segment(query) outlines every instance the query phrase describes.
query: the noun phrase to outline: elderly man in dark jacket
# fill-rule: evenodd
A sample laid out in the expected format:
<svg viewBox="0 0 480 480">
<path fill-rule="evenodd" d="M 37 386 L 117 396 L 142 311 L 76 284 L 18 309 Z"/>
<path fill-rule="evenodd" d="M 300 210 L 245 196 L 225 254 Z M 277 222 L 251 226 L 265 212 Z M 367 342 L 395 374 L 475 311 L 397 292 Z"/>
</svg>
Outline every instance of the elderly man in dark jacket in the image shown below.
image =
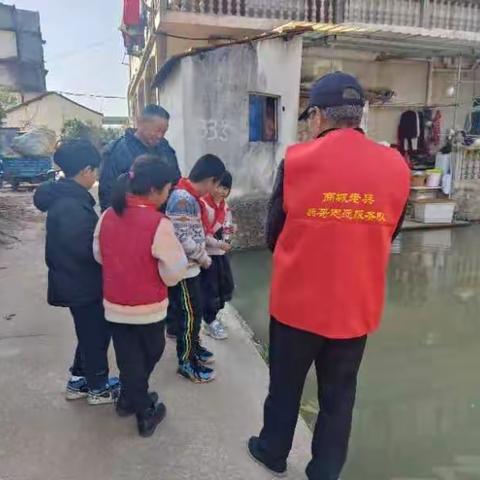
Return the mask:
<svg viewBox="0 0 480 480">
<path fill-rule="evenodd" d="M 137 129 L 128 129 L 124 136 L 108 145 L 103 153 L 103 164 L 100 178 L 99 193 L 100 204 L 102 211 L 106 210 L 110 205 L 111 194 L 114 183 L 120 175 L 129 171 L 135 159 L 140 155 L 149 153 L 158 155 L 165 159 L 175 173 L 177 183 L 181 176 L 175 151 L 164 137 L 168 129 L 170 116 L 166 110 L 156 105 L 148 105 L 144 110 L 141 116 L 137 121 Z"/>
</svg>

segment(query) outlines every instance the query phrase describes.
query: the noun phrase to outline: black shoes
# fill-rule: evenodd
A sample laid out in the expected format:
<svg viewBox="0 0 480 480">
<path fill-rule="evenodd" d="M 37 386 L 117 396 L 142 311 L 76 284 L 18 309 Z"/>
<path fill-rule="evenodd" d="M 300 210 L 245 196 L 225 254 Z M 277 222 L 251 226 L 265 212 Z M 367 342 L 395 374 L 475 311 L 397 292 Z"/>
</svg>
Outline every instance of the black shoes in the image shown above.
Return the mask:
<svg viewBox="0 0 480 480">
<path fill-rule="evenodd" d="M 137 419 L 138 431 L 140 436 L 146 438 L 151 437 L 154 433 L 157 427 L 166 416 L 166 406 L 162 403 L 157 403 L 159 404 L 154 404 L 147 410 L 142 414 L 137 414 Z"/>
<path fill-rule="evenodd" d="M 151 407 L 141 414 L 136 414 L 139 436 L 146 438 L 151 437 L 154 433 L 157 427 L 165 417 L 166 413 L 166 406 L 162 403 L 158 403 L 159 397 L 156 392 L 151 392 L 149 395 L 151 399 Z M 135 412 L 129 404 L 125 400 L 121 395 L 116 404 L 116 412 L 119 417 L 128 417 L 135 414 Z"/>
<path fill-rule="evenodd" d="M 135 414 L 135 412 L 132 408 L 126 401 L 121 394 L 116 404 L 116 411 L 118 416 L 123 418 L 128 417 Z M 149 393 L 149 394 L 153 404 L 156 404 L 159 399 L 158 393 L 154 392 Z"/>
<path fill-rule="evenodd" d="M 264 451 L 260 448 L 259 441 L 259 437 L 251 437 L 247 444 L 247 448 L 249 453 L 251 457 L 254 461 L 268 470 L 272 474 L 277 477 L 285 477 L 287 473 L 287 465 L 286 461 L 273 461 L 268 459 Z"/>
</svg>

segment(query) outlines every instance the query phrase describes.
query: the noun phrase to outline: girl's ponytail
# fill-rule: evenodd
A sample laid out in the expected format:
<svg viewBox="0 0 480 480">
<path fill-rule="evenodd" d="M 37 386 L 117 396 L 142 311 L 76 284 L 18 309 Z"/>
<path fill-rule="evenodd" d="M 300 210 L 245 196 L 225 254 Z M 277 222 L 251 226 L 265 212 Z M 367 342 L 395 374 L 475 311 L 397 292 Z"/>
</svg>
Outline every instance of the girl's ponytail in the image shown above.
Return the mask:
<svg viewBox="0 0 480 480">
<path fill-rule="evenodd" d="M 127 204 L 126 196 L 129 191 L 130 173 L 124 173 L 118 177 L 112 191 L 111 203 L 113 208 L 117 215 L 121 216 L 126 208 Z"/>
<path fill-rule="evenodd" d="M 112 191 L 111 203 L 114 210 L 118 216 L 122 216 L 127 206 L 127 194 L 139 196 L 146 196 L 154 189 L 158 191 L 162 190 L 166 185 L 173 182 L 175 175 L 168 163 L 157 155 L 145 154 L 138 157 L 134 162 L 129 173 L 122 174 L 117 180 Z"/>
</svg>

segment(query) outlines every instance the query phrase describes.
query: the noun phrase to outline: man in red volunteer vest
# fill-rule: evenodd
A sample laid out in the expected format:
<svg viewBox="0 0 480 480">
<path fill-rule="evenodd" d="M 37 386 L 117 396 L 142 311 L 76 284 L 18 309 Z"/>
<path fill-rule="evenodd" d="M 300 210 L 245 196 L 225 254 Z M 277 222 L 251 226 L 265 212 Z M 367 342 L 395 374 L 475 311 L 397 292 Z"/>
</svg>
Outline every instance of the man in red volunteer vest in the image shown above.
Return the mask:
<svg viewBox="0 0 480 480">
<path fill-rule="evenodd" d="M 299 412 L 303 386 L 310 367 L 314 364 L 317 372 L 320 411 L 313 436 L 312 459 L 307 468 L 308 480 L 338 480 L 347 456 L 358 373 L 368 336 L 378 328 L 383 309 L 387 267 L 392 240 L 399 231 L 409 193 L 409 170 L 400 154 L 367 138 L 359 128 L 364 108 L 364 92 L 355 77 L 336 71 L 323 77 L 312 86 L 309 107 L 300 118 L 308 120 L 313 141 L 290 147 L 280 168 L 270 205 L 267 238 L 274 255 L 271 297 L 270 358 L 270 385 L 264 411 L 264 426 L 259 436 L 249 439 L 248 448 L 253 458 L 274 473 L 285 474 Z"/>
</svg>

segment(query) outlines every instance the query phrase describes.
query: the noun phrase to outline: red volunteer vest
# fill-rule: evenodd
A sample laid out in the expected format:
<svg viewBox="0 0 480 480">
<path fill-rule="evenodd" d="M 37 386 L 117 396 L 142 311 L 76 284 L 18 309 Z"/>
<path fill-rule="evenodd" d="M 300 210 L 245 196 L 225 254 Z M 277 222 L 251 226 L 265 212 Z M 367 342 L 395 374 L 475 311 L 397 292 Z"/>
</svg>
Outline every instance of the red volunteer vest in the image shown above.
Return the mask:
<svg viewBox="0 0 480 480">
<path fill-rule="evenodd" d="M 383 310 L 387 268 L 393 234 L 401 216 L 409 195 L 410 172 L 401 155 L 393 149 L 381 146 L 365 137 L 362 133 L 352 129 L 342 129 L 331 132 L 317 140 L 289 148 L 285 160 L 284 193 L 284 208 L 287 216 L 285 225 L 275 248 L 271 300 L 271 314 L 280 322 L 296 328 L 334 339 L 356 338 L 372 332 L 378 328 Z"/>
<path fill-rule="evenodd" d="M 132 306 L 148 305 L 164 301 L 168 297 L 167 288 L 159 275 L 158 266 L 158 260 L 152 256 L 152 247 L 156 231 L 164 216 L 145 200 L 134 196 L 129 196 L 127 200 L 127 207 L 120 218 L 112 208 L 108 209 L 103 218 L 100 230 L 100 248 L 103 265 L 104 298 L 115 305 Z"/>
</svg>

